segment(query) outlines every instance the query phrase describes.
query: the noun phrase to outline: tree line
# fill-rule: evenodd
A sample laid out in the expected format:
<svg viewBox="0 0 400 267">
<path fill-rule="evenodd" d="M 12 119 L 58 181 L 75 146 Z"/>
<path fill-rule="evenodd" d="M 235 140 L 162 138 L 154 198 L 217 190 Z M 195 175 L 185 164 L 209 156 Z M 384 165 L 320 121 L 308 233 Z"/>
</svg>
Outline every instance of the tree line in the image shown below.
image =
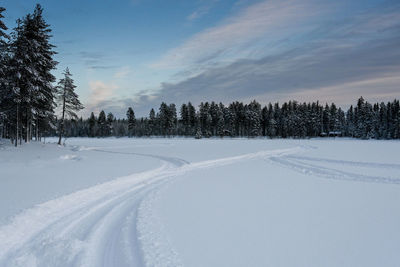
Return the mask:
<svg viewBox="0 0 400 267">
<path fill-rule="evenodd" d="M 36 140 L 58 128 L 60 135 L 63 131 L 63 122 L 66 115 L 73 119 L 77 119 L 76 112 L 83 108 L 74 91 L 73 81 L 68 68 L 64 73 L 64 78 L 60 80 L 57 87 L 52 84 L 57 80 L 52 73 L 58 63 L 54 60 L 55 46 L 50 43 L 51 35 L 51 29 L 44 19 L 42 7 L 38 4 L 33 12 L 16 21 L 16 26 L 9 36 L 5 31 L 8 30 L 2 19 L 5 8 L 0 7 L 0 122 L 0 131 L 1 137 L 10 139 L 16 146 L 24 141 L 29 142 L 34 136 Z M 58 101 L 62 109 L 62 118 L 57 122 L 55 115 L 55 109 Z"/>
<path fill-rule="evenodd" d="M 88 119 L 65 120 L 65 134 L 69 137 L 101 137 L 114 136 L 118 137 L 127 136 L 131 137 L 154 136 L 170 137 L 175 136 L 189 136 L 198 138 L 207 137 L 256 137 L 261 136 L 273 138 L 303 138 L 325 136 L 334 136 L 351 137 L 365 139 L 400 139 L 400 107 L 398 99 L 387 103 L 379 103 L 371 104 L 360 97 L 355 105 L 345 111 L 338 107 L 334 103 L 322 105 L 318 102 L 306 103 L 300 103 L 296 101 L 291 101 L 280 104 L 276 103 L 263 106 L 256 101 L 246 104 L 239 102 L 233 102 L 226 106 L 222 103 L 208 102 L 201 103 L 197 109 L 190 102 L 181 105 L 178 112 L 175 104 L 161 103 L 157 112 L 152 108 L 147 117 L 136 119 L 134 111 L 131 107 L 127 110 L 126 118 L 118 119 L 111 113 L 106 114 L 103 110 L 96 117 L 93 111 Z M 50 135 L 56 135 L 57 131 L 53 131 Z"/>
</svg>

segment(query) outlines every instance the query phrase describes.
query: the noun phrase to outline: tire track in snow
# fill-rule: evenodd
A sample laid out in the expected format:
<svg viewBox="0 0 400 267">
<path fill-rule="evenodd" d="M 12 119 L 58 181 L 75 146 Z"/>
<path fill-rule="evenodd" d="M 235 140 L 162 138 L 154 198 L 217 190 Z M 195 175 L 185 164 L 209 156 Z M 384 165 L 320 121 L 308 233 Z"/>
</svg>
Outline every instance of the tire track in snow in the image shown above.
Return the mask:
<svg viewBox="0 0 400 267">
<path fill-rule="evenodd" d="M 362 167 L 371 168 L 395 169 L 400 169 L 400 164 L 392 164 L 384 163 L 368 162 L 352 161 L 338 160 L 322 158 L 309 157 L 303 156 L 297 156 L 291 155 L 287 158 L 300 160 L 304 161 L 321 162 L 340 164 L 345 165 Z"/>
<path fill-rule="evenodd" d="M 389 184 L 400 184 L 400 177 L 392 177 L 376 176 L 359 174 L 340 170 L 332 168 L 325 167 L 314 164 L 304 162 L 304 161 L 325 162 L 332 163 L 362 167 L 379 168 L 393 168 L 397 169 L 399 165 L 393 164 L 389 164 L 369 163 L 349 161 L 340 160 L 318 159 L 308 157 L 290 156 L 278 158 L 279 157 L 273 157 L 269 158 L 270 162 L 278 164 L 282 166 L 304 174 L 315 176 L 328 179 L 341 180 L 361 182 L 380 183 Z"/>
<path fill-rule="evenodd" d="M 153 251 L 147 251 L 143 244 L 157 240 L 162 233 L 153 232 L 149 229 L 142 229 L 139 233 L 137 225 L 140 207 L 145 211 L 152 208 L 144 201 L 148 195 L 154 195 L 157 189 L 174 177 L 198 169 L 215 167 L 258 158 L 278 157 L 298 152 L 300 148 L 265 151 L 237 156 L 188 164 L 185 160 L 175 158 L 156 155 L 100 150 L 96 152 L 140 155 L 159 159 L 164 162 L 163 166 L 156 169 L 119 178 L 40 204 L 17 215 L 9 224 L 0 227 L 0 266 L 97 266 L 144 266 L 152 263 L 144 260 Z M 154 257 L 163 261 L 154 261 L 160 266 L 170 258 L 171 266 L 179 258 L 174 259 L 166 252 L 171 250 L 167 244 L 160 244 L 161 248 Z M 147 220 L 142 216 L 142 222 Z"/>
</svg>

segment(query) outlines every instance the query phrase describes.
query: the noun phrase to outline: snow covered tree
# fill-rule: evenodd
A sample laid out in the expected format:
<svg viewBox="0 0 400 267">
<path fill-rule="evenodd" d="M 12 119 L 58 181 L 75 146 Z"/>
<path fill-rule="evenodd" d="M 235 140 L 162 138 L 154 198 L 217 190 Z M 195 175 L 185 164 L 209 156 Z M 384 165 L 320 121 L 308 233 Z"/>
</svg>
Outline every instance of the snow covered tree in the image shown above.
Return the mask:
<svg viewBox="0 0 400 267">
<path fill-rule="evenodd" d="M 165 136 L 170 134 L 170 130 L 172 126 L 172 124 L 169 109 L 168 105 L 164 102 L 162 102 L 159 109 L 159 119 L 161 134 Z"/>
<path fill-rule="evenodd" d="M 217 113 L 218 121 L 217 119 L 217 124 L 216 129 L 217 127 L 217 133 L 215 133 L 221 137 L 223 137 L 225 133 L 224 134 L 225 129 L 225 125 L 224 114 L 222 110 L 220 109 L 218 109 Z"/>
<path fill-rule="evenodd" d="M 189 129 L 189 119 L 188 108 L 186 104 L 184 102 L 181 106 L 180 111 L 180 121 L 183 127 L 183 133 L 184 135 L 188 135 Z"/>
<path fill-rule="evenodd" d="M 133 107 L 129 107 L 126 114 L 128 123 L 128 135 L 130 138 L 133 134 L 133 132 L 136 122 L 135 114 L 132 108 Z"/>
<path fill-rule="evenodd" d="M 201 139 L 202 137 L 202 132 L 200 127 L 198 127 L 195 135 L 195 139 Z"/>
<path fill-rule="evenodd" d="M 260 131 L 261 126 L 260 121 L 261 123 L 261 105 L 257 102 L 254 99 L 245 109 L 245 113 L 246 119 L 248 123 L 247 132 L 248 130 L 248 136 L 258 136 Z"/>
<path fill-rule="evenodd" d="M 78 118 L 76 113 L 84 108 L 79 99 L 77 94 L 75 92 L 76 87 L 72 78 L 71 79 L 72 75 L 67 67 L 63 73 L 64 77 L 59 82 L 56 88 L 58 97 L 58 101 L 61 106 L 61 111 L 62 113 L 59 124 L 59 139 L 58 144 L 61 145 L 61 141 L 64 131 L 64 122 L 66 115 L 70 118 L 75 120 Z"/>
<path fill-rule="evenodd" d="M 7 44 L 8 36 L 4 31 L 8 29 L 2 20 L 5 17 L 1 14 L 5 11 L 5 8 L 0 6 L 0 83 L 4 85 L 5 79 L 4 81 L 5 75 L 6 61 L 5 61 L 7 49 Z M 1 97 L 0 99 L 0 104 L 1 102 Z"/>
<path fill-rule="evenodd" d="M 106 130 L 106 135 L 109 136 L 114 134 L 114 126 L 113 124 L 115 119 L 114 115 L 110 112 L 107 114 L 107 118 L 106 125 L 107 125 Z"/>
<path fill-rule="evenodd" d="M 156 117 L 154 109 L 152 108 L 149 113 L 148 128 L 148 135 L 155 135 L 156 133 Z"/>
<path fill-rule="evenodd" d="M 29 39 L 33 41 L 29 44 L 36 48 L 32 50 L 32 54 L 33 64 L 37 74 L 34 84 L 35 86 L 35 96 L 32 102 L 32 106 L 35 116 L 31 118 L 31 120 L 27 122 L 27 126 L 31 124 L 33 119 L 36 119 L 38 125 L 40 120 L 44 124 L 48 124 L 54 118 L 55 98 L 54 94 L 55 90 L 52 84 L 56 79 L 55 76 L 50 72 L 55 69 L 55 68 L 58 63 L 53 58 L 56 53 L 54 50 L 55 46 L 50 43 L 51 33 L 50 25 L 46 23 L 43 17 L 43 10 L 41 6 L 37 4 L 32 16 L 33 25 L 32 26 L 32 31 L 28 35 Z"/>
<path fill-rule="evenodd" d="M 171 135 L 175 135 L 176 131 L 177 121 L 177 114 L 176 105 L 173 103 L 171 103 L 168 108 L 168 112 L 169 116 L 170 124 L 169 134 Z"/>
<path fill-rule="evenodd" d="M 91 114 L 88 120 L 89 129 L 88 134 L 89 136 L 94 137 L 96 132 L 95 125 L 96 127 L 96 120 L 95 116 L 93 112 L 91 112 Z"/>
<path fill-rule="evenodd" d="M 193 106 L 191 102 L 188 102 L 187 108 L 188 112 L 188 122 L 190 130 L 189 131 L 191 135 L 195 134 L 197 123 L 196 110 L 194 106 Z"/>
<path fill-rule="evenodd" d="M 108 128 L 106 119 L 106 115 L 103 109 L 99 114 L 98 120 L 97 121 L 99 128 L 99 136 L 104 137 L 107 133 L 107 128 Z"/>
<path fill-rule="evenodd" d="M 7 78 L 7 84 L 3 89 L 3 95 L 2 104 L 9 112 L 10 125 L 13 130 L 11 135 L 10 135 L 12 142 L 15 141 L 15 146 L 18 146 L 18 139 L 21 140 L 21 108 L 22 104 L 25 100 L 23 96 L 27 94 L 24 87 L 26 83 L 25 79 L 29 74 L 29 68 L 25 65 L 25 60 L 27 48 L 27 41 L 24 32 L 24 24 L 22 20 L 18 19 L 17 21 L 17 25 L 11 34 L 10 49 L 10 57 L 7 63 L 8 68 L 6 72 Z"/>
<path fill-rule="evenodd" d="M 7 116 L 6 105 L 2 102 L 6 97 L 7 76 L 6 75 L 8 62 L 7 57 L 7 45 L 8 35 L 4 31 L 8 29 L 2 20 L 5 17 L 1 14 L 5 11 L 5 7 L 0 7 L 0 127 L 1 131 L 0 136 L 3 137 L 6 135 L 6 126 Z"/>
</svg>

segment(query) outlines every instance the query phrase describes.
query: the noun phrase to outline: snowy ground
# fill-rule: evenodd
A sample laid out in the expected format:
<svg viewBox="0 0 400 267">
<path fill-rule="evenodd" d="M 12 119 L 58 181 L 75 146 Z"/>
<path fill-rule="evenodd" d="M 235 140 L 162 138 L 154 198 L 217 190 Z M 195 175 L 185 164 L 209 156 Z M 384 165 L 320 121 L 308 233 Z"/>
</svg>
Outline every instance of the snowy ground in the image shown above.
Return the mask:
<svg viewBox="0 0 400 267">
<path fill-rule="evenodd" d="M 67 148 L 52 144 L 33 143 L 15 149 L 0 139 L 0 266 L 223 266 L 399 266 L 400 252 L 400 141 L 369 141 L 334 139 L 299 140 L 223 139 L 92 139 L 67 139 Z"/>
</svg>

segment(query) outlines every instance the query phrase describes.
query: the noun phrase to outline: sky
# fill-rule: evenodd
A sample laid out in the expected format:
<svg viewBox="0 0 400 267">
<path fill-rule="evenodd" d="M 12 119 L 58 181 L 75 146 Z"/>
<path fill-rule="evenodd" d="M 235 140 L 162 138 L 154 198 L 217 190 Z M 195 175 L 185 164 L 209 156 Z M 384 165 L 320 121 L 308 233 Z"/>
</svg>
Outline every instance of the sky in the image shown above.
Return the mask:
<svg viewBox="0 0 400 267">
<path fill-rule="evenodd" d="M 162 101 L 179 105 L 189 101 L 196 105 L 203 101 L 213 101 L 227 104 L 233 101 L 251 101 L 255 99 L 263 104 L 292 100 L 305 101 L 333 102 L 346 108 L 361 96 L 371 102 L 387 101 L 400 98 L 400 0 L 231 0 L 77 0 L 61 1 L 1 0 L 0 5 L 6 8 L 4 21 L 9 28 L 13 28 L 17 19 L 33 11 L 37 2 L 43 6 L 45 19 L 51 26 L 53 36 L 51 42 L 56 45 L 58 67 L 54 72 L 58 80 L 67 66 L 73 75 L 79 96 L 85 107 L 81 115 L 85 117 L 94 112 L 105 110 L 121 118 L 125 116 L 128 107 L 133 107 L 137 116 L 147 116 L 151 108 L 157 109 Z"/>
</svg>

